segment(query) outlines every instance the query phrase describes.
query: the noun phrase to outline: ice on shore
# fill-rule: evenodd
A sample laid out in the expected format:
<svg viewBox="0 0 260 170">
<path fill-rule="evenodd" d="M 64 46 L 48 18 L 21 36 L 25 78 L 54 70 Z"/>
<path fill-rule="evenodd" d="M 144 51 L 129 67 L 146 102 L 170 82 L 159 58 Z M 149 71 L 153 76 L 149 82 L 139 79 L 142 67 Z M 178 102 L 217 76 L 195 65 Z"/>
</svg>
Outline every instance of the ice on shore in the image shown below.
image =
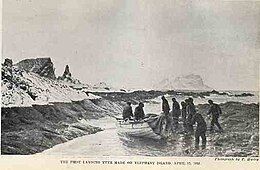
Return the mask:
<svg viewBox="0 0 260 170">
<path fill-rule="evenodd" d="M 20 71 L 19 74 L 13 71 L 12 70 L 12 75 L 9 79 L 5 77 L 1 84 L 2 103 L 2 107 L 29 107 L 33 105 L 44 105 L 59 102 L 68 103 L 74 101 L 78 101 L 86 99 L 96 99 L 100 97 L 79 89 L 79 90 L 72 88 L 64 83 L 60 81 L 50 79 L 31 72 Z"/>
</svg>

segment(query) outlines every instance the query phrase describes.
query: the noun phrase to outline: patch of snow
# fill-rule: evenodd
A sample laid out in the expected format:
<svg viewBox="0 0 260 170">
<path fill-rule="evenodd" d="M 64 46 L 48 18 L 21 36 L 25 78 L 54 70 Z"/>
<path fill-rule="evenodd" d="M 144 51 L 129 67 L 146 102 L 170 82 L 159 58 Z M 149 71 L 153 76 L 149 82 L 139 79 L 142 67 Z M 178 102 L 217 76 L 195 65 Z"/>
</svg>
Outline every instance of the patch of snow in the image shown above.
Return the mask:
<svg viewBox="0 0 260 170">
<path fill-rule="evenodd" d="M 31 107 L 33 102 L 34 102 L 26 92 L 20 89 L 15 87 L 16 88 L 9 89 L 4 83 L 1 88 L 2 98 L 2 100 L 1 98 L 2 103 L 1 107 L 22 107 L 20 106 L 27 107 Z"/>
<path fill-rule="evenodd" d="M 5 82 L 2 82 L 2 87 L 1 91 L 2 95 L 2 107 L 29 107 L 33 105 L 44 105 L 53 103 L 58 102 L 68 103 L 74 101 L 80 101 L 86 99 L 95 99 L 101 97 L 91 94 L 92 93 L 87 93 L 83 90 L 77 90 L 61 82 L 44 77 L 41 76 L 35 73 L 29 72 L 22 72 L 22 75 L 15 75 L 18 82 L 17 84 L 13 84 L 5 80 Z M 21 84 L 27 87 L 23 88 L 25 89 L 20 88 Z M 30 95 L 30 94 L 36 97 L 34 100 Z"/>
</svg>

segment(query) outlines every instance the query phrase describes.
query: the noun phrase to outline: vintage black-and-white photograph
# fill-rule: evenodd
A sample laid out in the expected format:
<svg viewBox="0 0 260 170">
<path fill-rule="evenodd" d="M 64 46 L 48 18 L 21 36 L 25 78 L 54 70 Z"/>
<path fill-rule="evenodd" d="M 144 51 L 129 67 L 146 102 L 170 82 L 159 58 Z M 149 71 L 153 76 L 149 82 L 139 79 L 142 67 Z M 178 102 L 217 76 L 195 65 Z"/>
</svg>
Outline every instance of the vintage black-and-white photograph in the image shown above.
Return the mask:
<svg viewBox="0 0 260 170">
<path fill-rule="evenodd" d="M 259 67 L 260 45 L 260 3 L 252 1 L 203 1 L 145 0 L 139 1 L 129 0 L 3 0 L 3 13 L 2 36 L 3 40 L 1 76 L 1 155 L 29 155 L 106 156 L 192 157 L 259 157 Z"/>
</svg>

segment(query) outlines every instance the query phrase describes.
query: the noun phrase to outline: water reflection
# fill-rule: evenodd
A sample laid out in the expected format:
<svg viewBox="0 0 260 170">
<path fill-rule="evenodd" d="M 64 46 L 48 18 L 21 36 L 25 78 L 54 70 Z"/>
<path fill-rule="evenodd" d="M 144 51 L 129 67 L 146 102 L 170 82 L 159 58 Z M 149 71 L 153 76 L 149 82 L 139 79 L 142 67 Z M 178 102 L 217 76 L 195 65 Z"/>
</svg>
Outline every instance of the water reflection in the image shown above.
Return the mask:
<svg viewBox="0 0 260 170">
<path fill-rule="evenodd" d="M 252 133 L 251 131 L 244 135 L 235 129 L 223 134 L 211 134 L 207 133 L 207 146 L 205 150 L 194 150 L 194 135 L 190 135 L 183 133 L 183 128 L 180 123 L 180 129 L 167 140 L 155 140 L 143 138 L 124 136 L 119 136 L 115 127 L 116 119 L 109 117 L 105 117 L 97 120 L 82 120 L 82 123 L 100 127 L 104 129 L 104 131 L 91 135 L 87 135 L 59 145 L 57 145 L 51 149 L 45 151 L 44 154 L 75 155 L 98 156 L 230 156 L 228 155 L 238 156 L 259 155 L 258 153 L 259 139 L 250 137 Z M 156 98 L 149 102 L 145 104 L 145 113 L 161 113 L 160 98 Z M 199 99 L 199 98 L 194 101 L 200 103 L 206 102 L 206 99 Z M 241 146 L 234 148 L 234 144 L 241 142 Z M 224 102 L 228 98 L 223 97 L 219 102 Z M 178 98 L 179 102 L 184 98 Z M 251 102 L 250 100 L 245 102 Z M 246 139 L 246 142 L 242 141 Z"/>
<path fill-rule="evenodd" d="M 159 157 L 168 156 L 226 156 L 231 155 L 236 152 L 236 156 L 258 155 L 258 142 L 255 149 L 249 149 L 253 147 L 240 147 L 240 150 L 231 146 L 228 142 L 220 142 L 223 144 L 219 146 L 215 139 L 217 134 L 211 134 L 207 133 L 207 146 L 205 150 L 194 150 L 194 135 L 190 135 L 182 133 L 174 134 L 166 140 L 155 140 L 146 138 L 142 138 L 125 136 L 119 136 L 115 127 L 114 121 L 110 118 L 106 120 L 102 120 L 102 122 L 107 122 L 106 125 L 110 124 L 107 129 L 101 132 L 91 135 L 87 135 L 62 144 L 56 146 L 51 149 L 44 151 L 44 154 L 57 155 L 74 155 L 97 156 L 161 156 Z M 225 140 L 225 134 L 223 134 L 218 137 L 222 139 L 220 140 Z M 237 139 L 234 138 L 232 141 Z M 99 122 L 95 122 L 95 124 Z"/>
<path fill-rule="evenodd" d="M 120 141 L 121 141 L 125 151 L 127 152 L 127 155 L 133 155 L 152 156 L 168 156 L 183 155 L 187 155 L 190 153 L 190 149 L 194 146 L 192 146 L 194 138 L 190 135 L 178 134 L 173 134 L 170 139 L 164 140 L 166 139 L 157 140 L 127 136 L 119 136 Z"/>
</svg>

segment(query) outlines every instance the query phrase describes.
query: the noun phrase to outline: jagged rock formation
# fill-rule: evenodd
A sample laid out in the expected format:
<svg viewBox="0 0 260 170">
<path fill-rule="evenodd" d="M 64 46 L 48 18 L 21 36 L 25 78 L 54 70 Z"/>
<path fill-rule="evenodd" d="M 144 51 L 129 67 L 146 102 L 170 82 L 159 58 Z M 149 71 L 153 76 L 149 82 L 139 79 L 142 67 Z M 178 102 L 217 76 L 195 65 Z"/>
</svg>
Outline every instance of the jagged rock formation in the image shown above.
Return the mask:
<svg viewBox="0 0 260 170">
<path fill-rule="evenodd" d="M 2 75 L 1 79 L 2 81 L 6 81 L 10 79 L 12 79 L 13 76 L 12 71 L 13 63 L 11 59 L 5 59 L 4 63 L 2 64 L 1 77 Z"/>
<path fill-rule="evenodd" d="M 52 79 L 56 79 L 55 72 L 55 68 L 54 70 L 53 64 L 50 58 L 37 58 L 35 59 L 27 59 L 23 60 L 16 64 L 17 67 L 18 65 L 18 68 L 23 70 L 32 72 L 40 75 L 41 76 L 46 77 Z"/>
<path fill-rule="evenodd" d="M 20 62 L 20 64 L 12 66 L 12 60 L 5 60 L 4 64 L 2 64 L 2 70 L 1 68 L 2 76 L 1 88 L 2 100 L 1 99 L 2 104 L 1 107 L 26 107 L 34 105 L 43 105 L 50 104 L 56 102 L 62 102 L 81 101 L 79 100 L 98 98 L 98 97 L 84 91 L 85 90 L 72 88 L 68 85 L 58 81 L 54 79 L 48 77 L 41 76 L 33 72 L 22 69 L 24 67 L 26 67 L 26 62 L 31 69 L 26 68 L 26 70 L 30 70 L 35 71 L 35 69 L 30 65 L 35 62 L 27 62 L 27 60 L 22 60 L 25 62 Z M 47 59 L 47 63 L 44 68 L 49 68 L 51 67 L 54 71 L 51 61 Z M 35 66 L 39 66 L 37 63 Z M 43 69 L 43 71 L 47 69 Z"/>
<path fill-rule="evenodd" d="M 23 78 L 23 72 L 19 69 L 16 67 L 12 65 L 12 60 L 6 58 L 4 64 L 2 64 L 1 73 L 2 73 L 1 78 L 1 92 L 2 98 L 1 103 L 2 101 L 1 107 L 9 106 L 11 107 L 17 105 L 17 106 L 24 105 L 22 106 L 27 106 L 31 104 L 33 100 L 32 98 L 36 99 L 35 98 L 35 96 L 29 88 L 29 87 L 26 83 Z"/>
<path fill-rule="evenodd" d="M 6 58 L 3 65 L 8 67 L 12 67 L 13 66 L 13 62 L 12 59 L 10 59 Z"/>
<path fill-rule="evenodd" d="M 108 115 L 112 115 L 120 113 L 122 109 L 120 105 L 103 99 L 100 97 L 92 94 L 81 89 L 75 89 L 65 83 L 55 79 L 53 64 L 49 58 L 45 59 L 32 59 L 24 60 L 15 65 L 12 64 L 12 60 L 6 59 L 2 65 L 1 72 L 2 72 L 1 91 L 2 98 L 1 103 L 1 154 L 31 154 L 43 151 L 55 145 L 83 135 L 92 134 L 102 130 L 101 128 L 89 125 L 85 120 L 93 119 L 97 119 Z M 63 77 L 65 78 L 72 77 L 69 71 L 69 67 L 66 67 Z"/>
<path fill-rule="evenodd" d="M 156 89 L 165 90 L 212 90 L 212 88 L 204 84 L 203 80 L 199 75 L 191 74 L 189 75 L 176 77 L 176 78 L 171 77 L 163 80 L 155 87 Z"/>
<path fill-rule="evenodd" d="M 66 65 L 64 73 L 62 77 L 71 77 L 71 74 L 69 70 L 69 66 L 67 65 Z"/>
<path fill-rule="evenodd" d="M 63 75 L 58 77 L 58 80 L 65 84 L 66 84 L 72 88 L 77 89 L 83 89 L 87 91 L 96 92 L 98 91 L 103 92 L 116 92 L 114 91 L 123 92 L 127 92 L 127 90 L 123 89 L 118 89 L 114 88 L 106 83 L 104 82 L 100 82 L 93 85 L 89 85 L 89 84 L 82 83 L 77 79 L 73 77 L 70 71 L 69 65 L 66 65 L 65 68 Z"/>
<path fill-rule="evenodd" d="M 58 77 L 58 80 L 62 80 L 69 83 L 77 84 L 81 84 L 81 82 L 77 79 L 73 78 L 68 65 L 66 65 L 65 70 L 62 76 Z"/>
</svg>

